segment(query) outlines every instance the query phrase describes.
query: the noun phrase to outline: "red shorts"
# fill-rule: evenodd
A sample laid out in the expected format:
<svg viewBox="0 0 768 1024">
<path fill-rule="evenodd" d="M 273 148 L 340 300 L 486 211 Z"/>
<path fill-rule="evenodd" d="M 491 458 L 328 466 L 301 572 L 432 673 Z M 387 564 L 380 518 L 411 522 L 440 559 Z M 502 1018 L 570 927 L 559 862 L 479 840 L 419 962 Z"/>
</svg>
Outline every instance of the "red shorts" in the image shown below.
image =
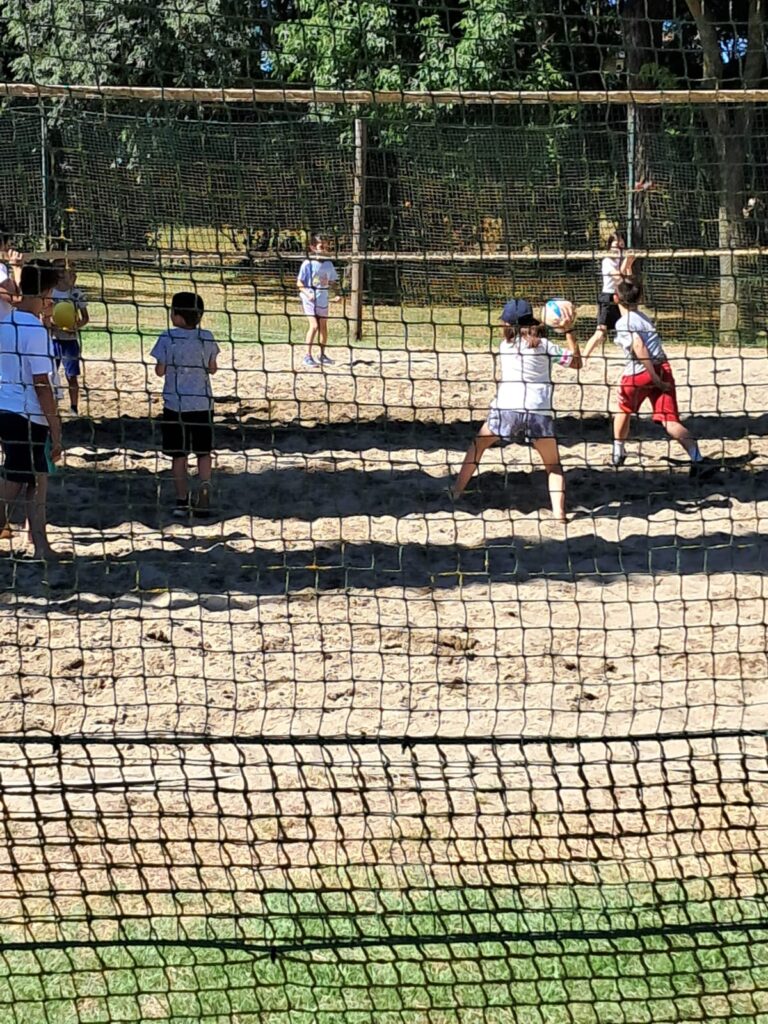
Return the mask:
<svg viewBox="0 0 768 1024">
<path fill-rule="evenodd" d="M 674 377 L 667 361 L 655 367 L 656 374 L 663 381 L 671 386 L 670 391 L 663 391 L 653 384 L 651 377 L 647 371 L 621 379 L 619 390 L 619 409 L 625 413 L 637 413 L 647 398 L 653 407 L 652 419 L 657 422 L 679 422 L 680 418 L 677 403 Z"/>
</svg>

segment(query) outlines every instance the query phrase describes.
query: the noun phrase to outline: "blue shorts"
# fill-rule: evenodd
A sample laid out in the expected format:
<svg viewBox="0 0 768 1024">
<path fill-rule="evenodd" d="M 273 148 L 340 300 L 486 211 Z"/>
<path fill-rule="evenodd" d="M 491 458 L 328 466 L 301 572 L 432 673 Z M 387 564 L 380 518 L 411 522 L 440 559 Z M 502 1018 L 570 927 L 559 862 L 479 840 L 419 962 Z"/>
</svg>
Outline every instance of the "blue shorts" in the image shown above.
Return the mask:
<svg viewBox="0 0 768 1024">
<path fill-rule="evenodd" d="M 80 362 L 81 349 L 79 340 L 75 339 L 59 339 L 53 338 L 53 347 L 57 367 L 62 365 L 66 378 L 78 377 L 81 373 Z"/>
<path fill-rule="evenodd" d="M 533 440 L 543 438 L 555 437 L 554 420 L 552 416 L 545 413 L 527 412 L 490 408 L 486 422 L 489 430 L 503 441 L 524 440 Z"/>
</svg>

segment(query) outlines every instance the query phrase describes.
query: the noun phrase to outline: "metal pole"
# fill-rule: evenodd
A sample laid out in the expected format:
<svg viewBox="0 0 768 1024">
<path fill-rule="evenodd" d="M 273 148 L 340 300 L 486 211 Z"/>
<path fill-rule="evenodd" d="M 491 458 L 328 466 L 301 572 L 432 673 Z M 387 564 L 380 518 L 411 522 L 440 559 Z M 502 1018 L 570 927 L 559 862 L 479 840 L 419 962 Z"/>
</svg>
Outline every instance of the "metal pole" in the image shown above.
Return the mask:
<svg viewBox="0 0 768 1024">
<path fill-rule="evenodd" d="M 42 213 L 42 230 L 44 241 L 44 247 L 48 248 L 50 244 L 48 203 L 49 197 L 49 177 L 47 145 L 47 128 L 44 103 L 40 103 L 40 130 L 41 152 L 41 191 Z"/>
<path fill-rule="evenodd" d="M 350 318 L 352 326 L 352 339 L 356 341 L 362 337 L 363 303 L 363 295 L 365 272 L 364 261 L 360 257 L 364 250 L 366 152 L 367 124 L 362 118 L 356 118 L 354 124 L 355 150 L 353 192 L 353 207 L 351 253 L 353 257 L 350 276 Z"/>
<path fill-rule="evenodd" d="M 628 248 L 632 247 L 634 239 L 635 195 L 636 176 L 635 172 L 636 148 L 637 111 L 633 102 L 627 105 L 627 206 L 626 241 Z"/>
</svg>

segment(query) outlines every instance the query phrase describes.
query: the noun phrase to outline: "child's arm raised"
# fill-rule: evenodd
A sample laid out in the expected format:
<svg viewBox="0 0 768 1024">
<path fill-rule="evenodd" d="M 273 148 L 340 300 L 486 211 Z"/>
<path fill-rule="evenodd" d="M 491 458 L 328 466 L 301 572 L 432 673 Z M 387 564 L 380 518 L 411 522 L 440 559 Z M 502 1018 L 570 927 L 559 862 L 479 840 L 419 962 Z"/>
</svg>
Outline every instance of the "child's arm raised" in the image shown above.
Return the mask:
<svg viewBox="0 0 768 1024">
<path fill-rule="evenodd" d="M 654 386 L 663 392 L 668 392 L 672 390 L 672 386 L 660 378 L 657 373 L 649 352 L 640 335 L 633 332 L 632 337 L 632 351 L 634 356 L 644 367 L 648 373 Z"/>
<path fill-rule="evenodd" d="M 580 369 L 583 364 L 582 356 L 578 342 L 573 331 L 569 329 L 565 333 L 565 344 L 572 354 L 572 358 L 570 364 L 570 368 L 574 370 Z"/>
<path fill-rule="evenodd" d="M 633 273 L 634 263 L 638 258 L 638 254 L 630 253 L 625 254 L 620 266 L 620 279 L 623 278 L 631 277 Z"/>
</svg>

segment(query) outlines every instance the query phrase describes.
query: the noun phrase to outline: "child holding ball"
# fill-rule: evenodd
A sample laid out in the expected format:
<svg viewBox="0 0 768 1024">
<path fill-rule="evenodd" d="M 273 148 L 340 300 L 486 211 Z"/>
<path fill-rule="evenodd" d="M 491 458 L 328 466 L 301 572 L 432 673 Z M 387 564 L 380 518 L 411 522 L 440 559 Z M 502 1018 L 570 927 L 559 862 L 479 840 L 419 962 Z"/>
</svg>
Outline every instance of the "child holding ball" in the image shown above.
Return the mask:
<svg viewBox="0 0 768 1024">
<path fill-rule="evenodd" d="M 308 320 L 306 339 L 308 349 L 303 365 L 314 368 L 323 365 L 332 365 L 332 361 L 325 353 L 328 333 L 329 295 L 330 288 L 338 283 L 338 274 L 331 260 L 326 257 L 329 251 L 329 242 L 326 236 L 314 233 L 310 238 L 309 255 L 302 263 L 298 274 L 297 281 L 304 313 Z M 320 349 L 319 361 L 313 357 L 313 344 L 317 338 Z M 336 296 L 334 301 L 340 301 L 340 297 Z"/>
<path fill-rule="evenodd" d="M 565 328 L 565 348 L 544 337 L 542 324 L 533 315 L 531 304 L 525 299 L 512 299 L 502 311 L 503 337 L 500 347 L 501 381 L 485 422 L 469 447 L 459 474 L 452 490 L 452 497 L 457 500 L 464 491 L 486 450 L 497 443 L 523 439 L 529 440 L 542 460 L 547 475 L 553 518 L 565 522 L 565 484 L 554 427 L 551 368 L 553 362 L 577 371 L 581 365 L 579 346 L 569 326 Z"/>
<path fill-rule="evenodd" d="M 77 416 L 79 409 L 79 380 L 81 372 L 81 347 L 79 331 L 89 323 L 89 316 L 85 294 L 82 289 L 76 286 L 77 274 L 73 265 L 62 258 L 53 262 L 59 273 L 57 285 L 52 294 L 54 307 L 61 302 L 70 302 L 74 307 L 76 319 L 71 331 L 56 324 L 54 319 L 51 328 L 57 369 L 62 365 L 68 384 L 71 412 Z"/>
</svg>

